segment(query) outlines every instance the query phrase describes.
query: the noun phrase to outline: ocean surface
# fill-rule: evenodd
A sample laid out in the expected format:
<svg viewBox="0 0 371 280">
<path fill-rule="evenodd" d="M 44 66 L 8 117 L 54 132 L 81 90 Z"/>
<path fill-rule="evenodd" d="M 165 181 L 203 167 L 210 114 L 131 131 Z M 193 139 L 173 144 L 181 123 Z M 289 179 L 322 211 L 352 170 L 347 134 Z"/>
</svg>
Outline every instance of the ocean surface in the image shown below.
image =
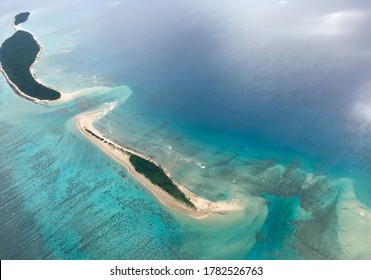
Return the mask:
<svg viewBox="0 0 371 280">
<path fill-rule="evenodd" d="M 43 83 L 67 93 L 85 90 L 87 94 L 65 104 L 37 105 L 17 96 L 1 76 L 0 86 L 0 259 L 371 259 L 371 40 L 369 34 L 371 23 L 371 3 L 365 0 L 295 1 L 190 0 L 174 1 L 123 0 L 119 1 L 83 0 L 52 2 L 44 0 L 5 0 L 0 2 L 0 42 L 11 36 L 13 17 L 20 12 L 31 11 L 31 17 L 21 28 L 33 34 L 44 50 L 34 70 Z M 167 168 L 177 180 L 198 195 L 214 201 L 238 198 L 245 210 L 225 215 L 218 214 L 203 220 L 195 220 L 167 208 L 160 203 L 124 169 L 102 152 L 78 132 L 73 119 L 77 114 L 104 105 L 111 110 L 95 125 L 106 135 L 117 142 L 150 156 Z"/>
</svg>

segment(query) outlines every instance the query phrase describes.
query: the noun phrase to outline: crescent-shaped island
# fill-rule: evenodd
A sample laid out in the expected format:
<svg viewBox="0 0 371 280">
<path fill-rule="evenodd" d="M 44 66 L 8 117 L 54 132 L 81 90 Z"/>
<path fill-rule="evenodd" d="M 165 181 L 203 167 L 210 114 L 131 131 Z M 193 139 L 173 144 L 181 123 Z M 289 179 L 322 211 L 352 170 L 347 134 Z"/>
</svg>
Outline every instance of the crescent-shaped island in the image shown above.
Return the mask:
<svg viewBox="0 0 371 280">
<path fill-rule="evenodd" d="M 30 15 L 28 12 L 24 12 L 15 16 L 13 23 L 15 30 L 14 34 L 3 42 L 0 49 L 0 61 L 1 65 L 0 70 L 5 77 L 9 85 L 15 93 L 28 100 L 38 103 L 45 101 L 54 101 L 60 99 L 62 95 L 61 92 L 54 89 L 41 83 L 33 72 L 32 70 L 33 66 L 38 60 L 42 51 L 42 49 L 31 33 L 25 31 L 20 29 L 19 25 L 27 21 Z"/>
</svg>

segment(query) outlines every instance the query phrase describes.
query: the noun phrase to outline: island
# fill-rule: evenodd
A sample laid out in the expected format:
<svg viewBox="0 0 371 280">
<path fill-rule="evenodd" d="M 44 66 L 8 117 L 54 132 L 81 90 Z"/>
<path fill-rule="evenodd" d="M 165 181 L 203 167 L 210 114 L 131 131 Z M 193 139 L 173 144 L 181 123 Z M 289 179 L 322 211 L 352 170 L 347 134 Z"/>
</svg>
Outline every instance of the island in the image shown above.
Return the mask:
<svg viewBox="0 0 371 280">
<path fill-rule="evenodd" d="M 180 191 L 175 182 L 165 173 L 163 168 L 150 160 L 144 158 L 134 154 L 131 154 L 129 158 L 130 162 L 138 173 L 143 174 L 147 178 L 154 184 L 158 186 L 179 201 L 182 202 L 191 208 L 196 210 L 195 205 L 186 197 L 184 193 Z"/>
<path fill-rule="evenodd" d="M 15 33 L 2 44 L 0 50 L 0 54 L 1 72 L 2 72 L 13 91 L 22 97 L 35 102 L 42 100 L 52 101 L 61 98 L 61 93 L 41 83 L 36 77 L 32 70 L 33 65 L 37 62 L 41 53 L 42 49 L 34 38 L 32 34 L 25 31 L 16 29 Z M 16 16 L 14 20 L 14 25 L 18 25 L 28 19 L 29 13 L 21 13 Z"/>
<path fill-rule="evenodd" d="M 30 15 L 30 13 L 28 12 L 23 12 L 18 14 L 17 14 L 14 19 L 14 24 L 15 26 L 27 21 Z"/>
<path fill-rule="evenodd" d="M 121 165 L 136 179 L 144 186 L 162 203 L 170 208 L 188 215 L 194 218 L 205 218 L 215 213 L 222 214 L 229 212 L 242 210 L 241 206 L 237 198 L 230 201 L 223 201 L 213 202 L 200 197 L 195 194 L 174 180 L 169 171 L 152 159 L 147 157 L 139 152 L 119 144 L 106 137 L 94 127 L 94 122 L 103 116 L 107 109 L 103 106 L 102 108 L 80 114 L 76 118 L 76 123 L 79 131 L 104 152 Z"/>
</svg>

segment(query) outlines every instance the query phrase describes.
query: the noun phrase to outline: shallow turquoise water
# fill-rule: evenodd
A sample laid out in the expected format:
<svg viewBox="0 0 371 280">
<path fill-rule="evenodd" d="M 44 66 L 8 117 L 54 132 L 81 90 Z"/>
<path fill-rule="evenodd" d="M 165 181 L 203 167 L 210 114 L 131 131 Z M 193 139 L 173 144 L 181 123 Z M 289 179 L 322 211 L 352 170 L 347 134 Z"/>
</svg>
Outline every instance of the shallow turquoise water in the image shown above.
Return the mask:
<svg viewBox="0 0 371 280">
<path fill-rule="evenodd" d="M 23 28 L 33 33 L 44 50 L 35 70 L 44 83 L 66 92 L 90 88 L 90 94 L 63 105 L 41 106 L 22 100 L 10 90 L 4 79 L 0 79 L 0 150 L 1 236 L 0 256 L 5 259 L 286 259 L 371 258 L 370 238 L 371 234 L 370 147 L 370 130 L 368 110 L 369 44 L 362 28 L 369 20 L 369 5 L 359 0 L 347 5 L 338 1 L 325 4 L 319 2 L 310 6 L 300 1 L 284 7 L 273 1 L 221 3 L 217 6 L 207 1 L 161 1 L 155 4 L 143 0 L 118 2 L 100 1 L 78 1 L 56 5 L 33 0 L 25 4 L 20 1 L 0 3 L 0 39 L 4 40 L 11 35 L 11 19 L 17 12 L 29 10 L 33 14 Z M 165 208 L 124 170 L 78 133 L 73 121 L 74 115 L 105 103 L 117 104 L 113 110 L 97 123 L 97 127 L 115 141 L 134 148 L 154 158 L 168 168 L 177 180 L 199 195 L 212 200 L 239 198 L 245 210 L 227 216 L 221 215 L 197 221 Z"/>
</svg>

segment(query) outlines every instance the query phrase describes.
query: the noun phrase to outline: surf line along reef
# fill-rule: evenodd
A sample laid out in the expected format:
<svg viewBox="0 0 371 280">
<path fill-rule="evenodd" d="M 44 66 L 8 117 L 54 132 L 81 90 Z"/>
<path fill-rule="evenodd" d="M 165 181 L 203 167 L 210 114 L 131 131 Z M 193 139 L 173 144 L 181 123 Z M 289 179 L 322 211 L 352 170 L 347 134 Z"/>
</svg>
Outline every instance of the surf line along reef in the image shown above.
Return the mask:
<svg viewBox="0 0 371 280">
<path fill-rule="evenodd" d="M 38 103 L 45 101 L 52 101 L 60 99 L 62 95 L 62 93 L 47 86 L 41 83 L 33 72 L 32 70 L 33 66 L 38 60 L 42 51 L 42 49 L 31 33 L 21 30 L 20 25 L 28 20 L 30 13 L 26 12 L 16 15 L 13 22 L 13 26 L 15 30 L 14 34 L 3 42 L 0 49 L 0 61 L 1 65 L 0 69 L 8 83 L 15 93 L 28 100 Z"/>
<path fill-rule="evenodd" d="M 157 162 L 134 150 L 128 148 L 116 143 L 103 135 L 94 127 L 94 122 L 103 115 L 106 110 L 103 105 L 102 108 L 76 116 L 76 124 L 80 132 L 109 156 L 115 160 L 126 169 L 135 178 L 143 185 L 162 203 L 168 207 L 188 215 L 194 218 L 205 218 L 215 213 L 224 214 L 227 212 L 243 210 L 237 198 L 230 201 L 213 202 L 199 197 L 175 181 L 169 172 Z M 0 54 L 1 71 L 5 77 L 8 83 L 15 93 L 28 100 L 37 103 L 45 103 L 53 101 L 67 101 L 76 96 L 78 92 L 75 94 L 64 94 L 49 87 L 41 83 L 36 77 L 32 70 L 33 65 L 38 61 L 42 49 L 34 38 L 32 34 L 24 31 L 19 28 L 20 24 L 28 20 L 30 13 L 25 12 L 15 16 L 13 26 L 16 32 L 1 45 Z"/>
</svg>

